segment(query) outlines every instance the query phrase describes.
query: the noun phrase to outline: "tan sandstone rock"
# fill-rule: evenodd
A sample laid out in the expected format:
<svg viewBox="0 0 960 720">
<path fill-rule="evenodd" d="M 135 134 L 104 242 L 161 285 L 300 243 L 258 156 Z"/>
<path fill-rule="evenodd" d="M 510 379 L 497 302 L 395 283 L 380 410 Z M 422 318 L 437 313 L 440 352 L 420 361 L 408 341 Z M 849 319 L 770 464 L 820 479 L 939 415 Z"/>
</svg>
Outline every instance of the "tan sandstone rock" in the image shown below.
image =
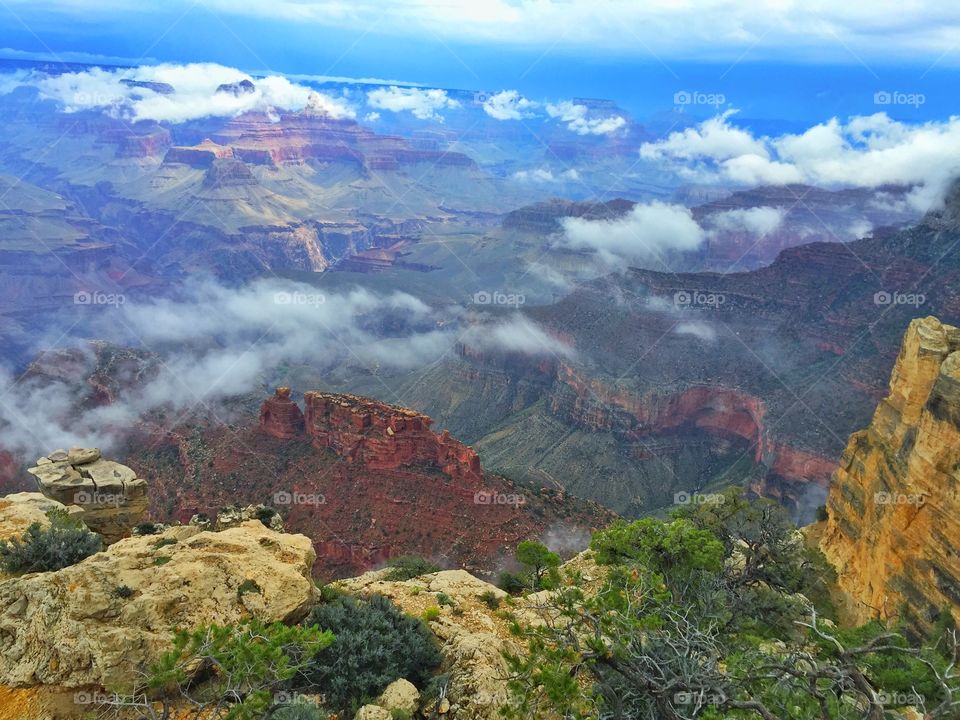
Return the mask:
<svg viewBox="0 0 960 720">
<path fill-rule="evenodd" d="M 390 711 L 397 710 L 415 714 L 419 704 L 420 693 L 412 683 L 405 679 L 401 678 L 389 684 L 377 700 L 377 705 Z"/>
<path fill-rule="evenodd" d="M 862 622 L 874 617 L 892 618 L 905 602 L 914 621 L 928 627 L 942 608 L 949 608 L 960 623 L 960 558 L 956 551 L 960 541 L 960 330 L 931 317 L 911 321 L 890 380 L 889 395 L 879 403 L 869 427 L 852 435 L 833 478 L 827 503 L 828 517 L 819 545 L 838 570 L 840 587 L 848 597 L 847 615 L 850 621 Z"/>
<path fill-rule="evenodd" d="M 222 532 L 204 532 L 189 526 L 174 527 L 159 535 L 127 538 L 73 566 L 54 572 L 33 574 L 0 582 L 0 685 L 21 686 L 43 683 L 71 687 L 98 685 L 111 689 L 129 688 L 169 646 L 173 628 L 192 628 L 209 623 L 226 624 L 253 617 L 266 621 L 295 621 L 306 613 L 318 594 L 310 575 L 315 556 L 311 541 L 304 536 L 275 533 L 254 520 Z"/>
<path fill-rule="evenodd" d="M 355 716 L 354 720 L 392 720 L 392 715 L 390 711 L 377 705 L 370 704 L 361 707 Z"/>
<path fill-rule="evenodd" d="M 146 514 L 148 501 L 146 481 L 137 477 L 133 470 L 122 464 L 102 458 L 98 448 L 72 448 L 68 451 L 60 449 L 38 459 L 36 466 L 28 470 L 37 480 L 40 491 L 48 497 L 67 506 L 76 506 L 83 509 L 82 519 L 90 529 L 100 534 L 108 544 L 128 536 L 131 528 L 142 521 Z"/>
</svg>

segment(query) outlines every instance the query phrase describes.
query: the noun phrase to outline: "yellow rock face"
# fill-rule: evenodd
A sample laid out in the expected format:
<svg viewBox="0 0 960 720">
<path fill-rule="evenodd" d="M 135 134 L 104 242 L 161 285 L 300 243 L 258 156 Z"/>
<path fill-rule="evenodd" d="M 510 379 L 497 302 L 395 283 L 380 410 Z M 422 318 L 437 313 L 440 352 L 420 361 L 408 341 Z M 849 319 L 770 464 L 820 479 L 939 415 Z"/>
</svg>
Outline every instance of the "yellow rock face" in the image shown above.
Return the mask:
<svg viewBox="0 0 960 720">
<path fill-rule="evenodd" d="M 869 427 L 851 436 L 834 475 L 827 503 L 828 519 L 820 547 L 838 570 L 840 588 L 849 596 L 848 619 L 859 622 L 874 618 L 892 618 L 905 609 L 922 626 L 929 626 L 942 608 L 949 608 L 960 623 L 960 439 L 960 330 L 931 317 L 914 320 L 908 328 L 891 378 L 889 395 L 879 403 Z"/>
</svg>

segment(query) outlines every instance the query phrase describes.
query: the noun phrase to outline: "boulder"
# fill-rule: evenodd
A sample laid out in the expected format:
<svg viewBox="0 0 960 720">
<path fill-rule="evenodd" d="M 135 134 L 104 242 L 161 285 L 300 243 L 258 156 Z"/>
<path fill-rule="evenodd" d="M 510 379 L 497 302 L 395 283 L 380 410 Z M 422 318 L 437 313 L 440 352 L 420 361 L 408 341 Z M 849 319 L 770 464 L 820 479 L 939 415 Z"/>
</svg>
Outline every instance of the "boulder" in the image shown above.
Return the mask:
<svg viewBox="0 0 960 720">
<path fill-rule="evenodd" d="M 392 720 L 392 715 L 390 711 L 377 705 L 368 704 L 360 708 L 355 716 L 354 720 Z"/>
<path fill-rule="evenodd" d="M 41 683 L 73 687 L 96 685 L 113 688 L 130 688 L 170 646 L 173 631 L 209 624 L 232 624 L 251 617 L 266 621 L 295 621 L 304 616 L 319 595 L 310 573 L 316 555 L 308 537 L 276 533 L 254 520 L 222 532 L 206 532 L 190 526 L 178 526 L 157 535 L 126 538 L 75 565 L 53 572 L 32 574 L 0 582 L 0 685 L 23 686 Z"/>
<path fill-rule="evenodd" d="M 146 514 L 148 501 L 146 481 L 137 477 L 135 472 L 125 465 L 102 458 L 98 448 L 72 448 L 68 450 L 59 449 L 37 460 L 36 466 L 28 470 L 37 480 L 40 491 L 46 496 L 64 505 L 76 506 L 82 509 L 82 519 L 89 528 L 103 536 L 106 543 L 110 544 L 130 534 L 131 528 L 142 521 Z"/>
<path fill-rule="evenodd" d="M 390 711 L 398 710 L 413 714 L 418 709 L 420 694 L 416 687 L 406 679 L 401 678 L 389 684 L 376 702 L 379 706 Z"/>
</svg>

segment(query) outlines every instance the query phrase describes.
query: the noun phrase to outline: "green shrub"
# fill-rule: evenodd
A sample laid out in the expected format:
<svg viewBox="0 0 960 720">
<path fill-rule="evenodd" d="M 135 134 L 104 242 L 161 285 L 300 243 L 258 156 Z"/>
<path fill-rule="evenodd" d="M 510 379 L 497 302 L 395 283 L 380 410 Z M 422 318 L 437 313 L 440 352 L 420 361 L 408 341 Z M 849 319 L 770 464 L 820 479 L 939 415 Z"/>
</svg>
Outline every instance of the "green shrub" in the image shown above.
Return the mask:
<svg viewBox="0 0 960 720">
<path fill-rule="evenodd" d="M 329 707 L 339 713 L 352 713 L 361 705 L 375 698 L 393 681 L 403 677 L 421 688 L 442 659 L 433 636 L 420 620 L 405 615 L 385 597 L 375 596 L 366 601 L 343 596 L 331 603 L 315 607 L 306 620 L 308 624 L 331 629 L 337 634 L 334 643 L 311 660 L 304 674 L 307 687 L 325 695 Z"/>
<path fill-rule="evenodd" d="M 432 606 L 425 609 L 421 615 L 421 619 L 425 622 L 429 622 L 436 621 L 440 616 L 440 608 L 436 606 Z"/>
<path fill-rule="evenodd" d="M 276 699 L 279 693 L 286 693 L 294 679 L 300 677 L 310 661 L 334 641 L 333 634 L 315 627 L 287 626 L 280 622 L 265 624 L 255 619 L 235 625 L 202 627 L 190 632 L 180 631 L 175 634 L 173 646 L 151 670 L 146 684 L 169 710 L 169 703 L 188 702 L 198 708 L 228 708 L 223 720 L 260 720 L 265 717 L 286 717 L 278 714 L 292 704 L 287 720 L 322 720 L 323 715 L 301 707 L 297 699 L 277 705 Z"/>
<path fill-rule="evenodd" d="M 498 575 L 497 585 L 499 588 L 512 595 L 517 595 L 526 591 L 529 587 L 529 582 L 527 577 L 520 573 L 516 573 L 507 571 L 503 571 Z"/>
<path fill-rule="evenodd" d="M 385 579 L 389 581 L 406 581 L 427 574 L 438 572 L 440 568 L 424 558 L 412 555 L 401 555 L 387 560 L 387 566 L 391 569 L 385 575 Z"/>
<path fill-rule="evenodd" d="M 269 527 L 271 519 L 278 514 L 278 511 L 271 507 L 263 506 L 256 509 L 254 515 L 256 519 L 266 526 Z"/>
<path fill-rule="evenodd" d="M 438 605 L 443 606 L 447 606 L 451 607 L 455 606 L 455 602 L 453 600 L 449 595 L 444 592 L 440 592 L 436 594 L 436 598 Z"/>
<path fill-rule="evenodd" d="M 157 524 L 150 522 L 144 522 L 136 525 L 134 529 L 137 534 L 142 536 L 145 535 L 152 535 L 157 534 L 160 530 Z"/>
<path fill-rule="evenodd" d="M 328 720 L 329 715 L 325 712 L 309 699 L 298 696 L 289 702 L 283 704 L 276 708 L 266 716 L 271 720 Z"/>
<path fill-rule="evenodd" d="M 124 599 L 128 599 L 134 594 L 134 590 L 128 586 L 124 585 L 115 588 L 114 592 L 117 597 Z"/>
<path fill-rule="evenodd" d="M 497 610 L 500 606 L 501 602 L 500 597 L 493 592 L 488 590 L 483 593 L 479 596 L 480 601 L 484 603 L 489 608 L 492 610 Z"/>
<path fill-rule="evenodd" d="M 50 527 L 44 528 L 38 523 L 31 524 L 22 537 L 0 541 L 0 563 L 8 573 L 15 574 L 58 570 L 77 563 L 101 550 L 102 544 L 100 537 L 69 516 L 62 509 L 46 513 L 50 521 Z"/>
<path fill-rule="evenodd" d="M 173 538 L 163 538 L 154 543 L 153 547 L 155 550 L 164 547 L 172 545 L 178 544 L 177 540 Z"/>
</svg>

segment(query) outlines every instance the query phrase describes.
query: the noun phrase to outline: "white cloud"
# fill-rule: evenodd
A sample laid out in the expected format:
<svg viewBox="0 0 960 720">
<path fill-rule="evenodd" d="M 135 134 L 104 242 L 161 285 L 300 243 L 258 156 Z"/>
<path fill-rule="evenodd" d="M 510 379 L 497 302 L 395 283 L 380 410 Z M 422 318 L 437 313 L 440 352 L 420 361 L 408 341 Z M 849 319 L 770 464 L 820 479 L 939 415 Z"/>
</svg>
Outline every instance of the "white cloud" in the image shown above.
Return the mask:
<svg viewBox="0 0 960 720">
<path fill-rule="evenodd" d="M 512 176 L 515 180 L 526 182 L 545 183 L 553 183 L 567 181 L 578 181 L 580 176 L 576 169 L 569 169 L 555 175 L 549 168 L 537 168 L 532 170 L 523 170 L 515 172 Z"/>
<path fill-rule="evenodd" d="M 530 112 L 538 107 L 538 103 L 533 102 L 522 96 L 516 90 L 506 90 L 490 96 L 483 104 L 484 111 L 490 116 L 498 120 L 517 120 L 532 117 L 534 113 Z"/>
<path fill-rule="evenodd" d="M 707 221 L 713 230 L 728 232 L 745 232 L 759 236 L 766 235 L 774 231 L 781 225 L 786 214 L 786 209 L 778 207 L 762 206 L 758 207 L 728 210 L 710 215 Z"/>
<path fill-rule="evenodd" d="M 580 135 L 603 135 L 612 134 L 626 125 L 626 121 L 622 116 L 590 117 L 588 107 L 582 104 L 576 104 L 570 101 L 562 101 L 556 104 L 548 103 L 546 109 L 548 115 L 565 123 L 568 129 Z"/>
<path fill-rule="evenodd" d="M 464 336 L 464 341 L 468 344 L 484 350 L 518 353 L 534 356 L 551 356 L 567 358 L 573 357 L 575 353 L 571 346 L 550 334 L 539 325 L 524 315 L 516 313 L 508 320 L 474 326 Z"/>
<path fill-rule="evenodd" d="M 690 210 L 684 207 L 655 201 L 648 204 L 638 204 L 622 217 L 610 220 L 592 220 L 575 217 L 568 217 L 561 220 L 564 232 L 561 243 L 571 248 L 593 250 L 601 261 L 612 267 L 622 267 L 624 263 L 662 261 L 664 254 L 671 251 L 687 251 L 696 249 L 705 237 L 704 232 L 694 219 Z"/>
<path fill-rule="evenodd" d="M 309 106 L 314 110 L 336 119 L 354 118 L 354 111 L 343 101 L 290 82 L 287 78 L 275 75 L 257 79 L 238 70 L 215 64 L 204 63 L 182 65 L 166 64 L 107 70 L 95 67 L 84 71 L 51 75 L 35 72 L 19 80 L 20 84 L 35 86 L 43 97 L 57 101 L 66 112 L 100 109 L 131 120 L 151 120 L 177 123 L 210 116 L 232 117 L 250 111 L 272 112 L 275 108 L 297 111 Z M 243 81 L 252 81 L 255 89 L 249 93 L 216 92 L 219 85 Z M 149 87 L 133 86 L 131 82 L 163 84 L 172 88 L 172 92 L 160 92 Z M 10 91 L 12 83 L 0 81 L 0 94 Z"/>
<path fill-rule="evenodd" d="M 682 322 L 678 324 L 673 328 L 673 333 L 681 335 L 689 335 L 710 343 L 715 342 L 717 337 L 716 330 L 710 325 L 704 322 L 695 321 L 689 322 Z"/>
<path fill-rule="evenodd" d="M 375 122 L 381 118 L 380 113 L 376 112 L 368 112 L 363 118 L 364 122 L 369 122 L 367 123 Z"/>
<path fill-rule="evenodd" d="M 774 137 L 756 137 L 747 131 L 729 125 L 730 112 L 656 142 L 643 144 L 640 149 L 641 158 L 668 163 L 681 176 L 703 182 L 730 182 L 743 185 L 805 183 L 828 187 L 843 186 L 878 187 L 885 184 L 919 185 L 907 198 L 915 209 L 926 210 L 941 197 L 949 181 L 960 173 L 960 117 L 951 117 L 948 121 L 907 124 L 890 119 L 885 113 L 853 117 L 845 123 L 836 118 L 814 126 L 802 133 Z"/>
<path fill-rule="evenodd" d="M 410 111 L 417 119 L 442 121 L 441 110 L 459 108 L 461 103 L 447 95 L 446 91 L 439 89 L 424 89 L 392 86 L 388 88 L 379 88 L 367 93 L 367 104 L 374 109 L 396 112 Z"/>
</svg>

